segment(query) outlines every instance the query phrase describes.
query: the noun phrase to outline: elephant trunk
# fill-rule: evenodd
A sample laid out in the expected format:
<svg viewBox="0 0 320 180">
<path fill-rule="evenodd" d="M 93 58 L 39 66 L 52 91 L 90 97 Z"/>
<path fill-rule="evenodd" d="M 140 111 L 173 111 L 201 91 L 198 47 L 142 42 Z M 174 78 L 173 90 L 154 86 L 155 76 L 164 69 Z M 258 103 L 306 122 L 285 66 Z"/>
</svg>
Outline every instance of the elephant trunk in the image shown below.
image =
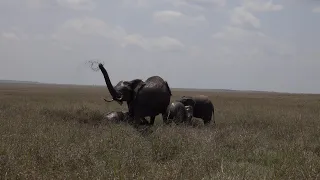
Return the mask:
<svg viewBox="0 0 320 180">
<path fill-rule="evenodd" d="M 185 108 L 187 116 L 187 121 L 190 122 L 191 122 L 191 119 L 192 121 L 194 111 L 192 106 L 185 106 Z"/>
<path fill-rule="evenodd" d="M 105 81 L 105 82 L 110 93 L 113 99 L 116 100 L 121 101 L 122 98 L 120 94 L 118 93 L 117 92 L 114 88 L 111 82 L 108 74 L 106 70 L 102 64 L 100 62 L 99 66 L 99 70 L 100 69 L 104 77 Z"/>
</svg>

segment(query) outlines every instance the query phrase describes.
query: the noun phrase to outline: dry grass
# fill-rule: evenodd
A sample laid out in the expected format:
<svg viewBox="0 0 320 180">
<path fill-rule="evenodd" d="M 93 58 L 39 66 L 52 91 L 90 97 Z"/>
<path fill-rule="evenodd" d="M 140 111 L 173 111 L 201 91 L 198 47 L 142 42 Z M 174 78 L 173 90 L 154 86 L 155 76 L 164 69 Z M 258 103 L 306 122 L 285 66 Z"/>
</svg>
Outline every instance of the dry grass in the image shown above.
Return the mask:
<svg viewBox="0 0 320 180">
<path fill-rule="evenodd" d="M 146 135 L 138 132 L 128 125 L 116 124 L 96 125 L 107 111 L 125 109 L 116 103 L 105 104 L 102 97 L 109 94 L 106 88 L 90 87 L 54 86 L 0 85 L 0 133 L 1 137 L 0 154 L 0 179 L 103 179 L 257 179 L 319 179 L 320 167 L 320 95 L 259 94 L 231 93 L 202 93 L 210 96 L 216 108 L 216 126 L 194 128 L 190 127 L 162 127 L 161 116 L 157 116 L 156 125 L 151 128 L 152 132 Z M 174 92 L 173 100 L 178 96 L 192 94 L 192 92 Z"/>
</svg>

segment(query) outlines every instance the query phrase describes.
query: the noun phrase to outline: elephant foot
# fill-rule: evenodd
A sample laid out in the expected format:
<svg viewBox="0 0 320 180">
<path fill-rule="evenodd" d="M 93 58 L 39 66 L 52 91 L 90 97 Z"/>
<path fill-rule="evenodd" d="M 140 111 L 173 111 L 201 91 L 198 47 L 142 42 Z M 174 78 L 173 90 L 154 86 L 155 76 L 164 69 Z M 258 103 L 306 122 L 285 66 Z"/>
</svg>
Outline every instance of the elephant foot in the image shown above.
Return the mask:
<svg viewBox="0 0 320 180">
<path fill-rule="evenodd" d="M 140 125 L 146 125 L 150 123 L 143 117 L 142 119 L 141 117 Z"/>
<path fill-rule="evenodd" d="M 150 126 L 154 125 L 155 120 L 155 116 L 151 116 L 150 119 L 150 123 L 149 121 L 148 126 Z"/>
<path fill-rule="evenodd" d="M 150 123 L 146 121 L 143 121 L 138 124 L 140 125 L 148 125 Z"/>
<path fill-rule="evenodd" d="M 154 124 L 150 122 L 145 125 L 149 126 L 153 126 Z"/>
</svg>

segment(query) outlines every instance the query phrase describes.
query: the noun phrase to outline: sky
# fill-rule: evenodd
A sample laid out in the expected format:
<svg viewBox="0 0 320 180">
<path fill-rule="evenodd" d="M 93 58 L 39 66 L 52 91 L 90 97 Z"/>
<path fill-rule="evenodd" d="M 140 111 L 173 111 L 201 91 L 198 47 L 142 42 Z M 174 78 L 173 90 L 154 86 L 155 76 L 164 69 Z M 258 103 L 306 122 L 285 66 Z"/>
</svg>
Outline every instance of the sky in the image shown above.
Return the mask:
<svg viewBox="0 0 320 180">
<path fill-rule="evenodd" d="M 105 85 L 103 77 L 100 71 L 93 71 L 87 61 L 92 60 L 98 60 L 104 64 L 114 85 L 121 80 L 130 80 L 138 78 L 145 80 L 150 76 L 157 75 L 165 79 L 171 88 L 190 88 L 256 90 L 305 93 L 320 93 L 320 18 L 320 0 L 279 0 L 275 1 L 267 0 L 0 0 L 0 79 L 20 80 L 67 84 Z"/>
</svg>

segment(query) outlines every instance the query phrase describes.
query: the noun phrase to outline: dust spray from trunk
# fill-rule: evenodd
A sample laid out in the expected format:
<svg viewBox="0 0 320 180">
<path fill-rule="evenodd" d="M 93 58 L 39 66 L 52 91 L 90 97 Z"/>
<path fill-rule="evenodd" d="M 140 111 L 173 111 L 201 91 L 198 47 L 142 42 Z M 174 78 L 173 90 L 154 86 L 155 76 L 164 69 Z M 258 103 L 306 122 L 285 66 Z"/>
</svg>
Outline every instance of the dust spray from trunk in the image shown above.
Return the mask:
<svg viewBox="0 0 320 180">
<path fill-rule="evenodd" d="M 99 71 L 100 71 L 99 66 L 100 62 L 103 66 L 104 64 L 104 62 L 99 61 L 101 60 L 93 59 L 95 60 L 90 60 L 86 61 L 85 65 L 86 64 L 88 64 L 92 70 L 96 72 Z"/>
</svg>

